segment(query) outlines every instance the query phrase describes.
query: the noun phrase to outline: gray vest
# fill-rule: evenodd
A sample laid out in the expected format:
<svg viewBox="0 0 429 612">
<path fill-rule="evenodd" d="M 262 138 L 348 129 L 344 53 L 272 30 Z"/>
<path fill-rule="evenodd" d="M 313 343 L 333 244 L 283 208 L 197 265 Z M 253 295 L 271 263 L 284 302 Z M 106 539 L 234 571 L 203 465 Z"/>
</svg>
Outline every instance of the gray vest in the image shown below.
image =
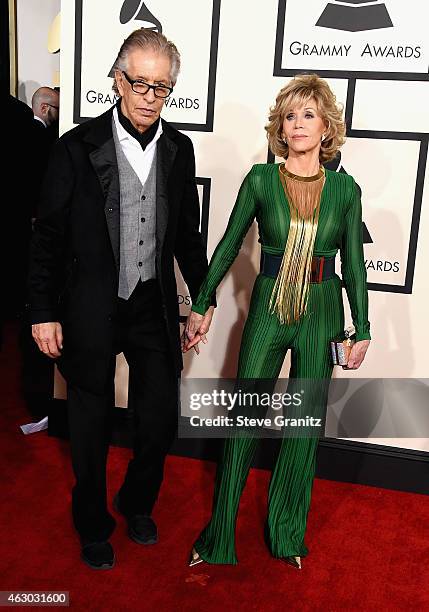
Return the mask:
<svg viewBox="0 0 429 612">
<path fill-rule="evenodd" d="M 114 122 L 112 122 L 114 139 L 119 172 L 120 194 L 120 264 L 118 297 L 128 299 L 135 288 L 140 278 L 143 282 L 156 276 L 155 263 L 156 241 L 156 153 L 147 179 L 143 187 L 140 180 L 125 155 L 119 141 Z"/>
</svg>

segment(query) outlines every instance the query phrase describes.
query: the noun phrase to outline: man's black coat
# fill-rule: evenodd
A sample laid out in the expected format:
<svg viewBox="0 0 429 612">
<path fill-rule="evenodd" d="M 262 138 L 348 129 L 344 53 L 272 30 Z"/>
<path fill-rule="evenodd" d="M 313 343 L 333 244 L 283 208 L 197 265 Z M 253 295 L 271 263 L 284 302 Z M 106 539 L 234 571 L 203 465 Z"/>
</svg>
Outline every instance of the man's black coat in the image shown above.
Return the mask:
<svg viewBox="0 0 429 612">
<path fill-rule="evenodd" d="M 120 211 L 119 178 L 112 129 L 112 109 L 64 134 L 54 146 L 43 188 L 40 208 L 32 241 L 29 280 L 29 310 L 31 323 L 58 321 L 62 324 L 64 338 L 62 355 L 57 361 L 60 370 L 68 381 L 96 393 L 104 392 L 115 347 L 115 322 L 117 313 L 120 235 Z M 207 270 L 207 259 L 199 228 L 200 209 L 196 184 L 193 146 L 189 138 L 162 121 L 163 133 L 157 143 L 156 193 L 156 271 L 163 299 L 163 314 L 167 325 L 172 354 L 178 375 L 183 367 L 179 333 L 179 314 L 174 266 L 175 257 L 194 301 Z"/>
</svg>

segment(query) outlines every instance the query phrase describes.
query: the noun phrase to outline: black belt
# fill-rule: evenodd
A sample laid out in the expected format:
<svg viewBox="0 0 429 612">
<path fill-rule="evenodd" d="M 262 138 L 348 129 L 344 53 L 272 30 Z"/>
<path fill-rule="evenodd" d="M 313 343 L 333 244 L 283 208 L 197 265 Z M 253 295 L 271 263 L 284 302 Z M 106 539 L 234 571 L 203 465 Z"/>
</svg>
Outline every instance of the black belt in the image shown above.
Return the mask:
<svg viewBox="0 0 429 612">
<path fill-rule="evenodd" d="M 321 257 L 313 256 L 312 261 L 310 281 L 312 283 L 319 283 L 335 276 L 335 256 L 330 257 L 320 256 Z M 283 256 L 271 254 L 261 251 L 260 270 L 261 274 L 272 277 L 277 277 L 279 271 Z"/>
</svg>

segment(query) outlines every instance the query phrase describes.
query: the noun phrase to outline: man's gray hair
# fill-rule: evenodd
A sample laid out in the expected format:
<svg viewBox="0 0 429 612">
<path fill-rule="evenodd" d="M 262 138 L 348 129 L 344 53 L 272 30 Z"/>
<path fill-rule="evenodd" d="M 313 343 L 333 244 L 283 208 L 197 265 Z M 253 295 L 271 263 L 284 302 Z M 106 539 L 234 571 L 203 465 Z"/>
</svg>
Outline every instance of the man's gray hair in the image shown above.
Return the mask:
<svg viewBox="0 0 429 612">
<path fill-rule="evenodd" d="M 171 85 L 175 85 L 180 68 L 180 55 L 174 43 L 170 41 L 161 33 L 145 28 L 141 28 L 132 32 L 123 42 L 113 66 L 113 70 L 123 71 L 127 71 L 128 57 L 129 53 L 137 49 L 150 49 L 161 54 L 163 54 L 169 58 L 171 67 L 170 72 Z M 115 78 L 112 87 L 116 94 L 119 94 Z"/>
</svg>

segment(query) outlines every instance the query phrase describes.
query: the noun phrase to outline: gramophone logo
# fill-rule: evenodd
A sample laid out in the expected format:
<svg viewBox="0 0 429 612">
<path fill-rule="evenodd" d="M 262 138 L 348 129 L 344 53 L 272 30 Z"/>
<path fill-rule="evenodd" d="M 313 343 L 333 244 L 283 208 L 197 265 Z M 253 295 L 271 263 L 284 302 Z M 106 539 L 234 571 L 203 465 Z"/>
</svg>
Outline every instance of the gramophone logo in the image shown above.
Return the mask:
<svg viewBox="0 0 429 612">
<path fill-rule="evenodd" d="M 328 3 L 316 24 L 316 26 L 351 32 L 356 32 L 380 29 L 394 27 L 384 2 L 363 0 L 335 0 Z"/>
<path fill-rule="evenodd" d="M 142 0 L 125 0 L 122 6 L 120 13 L 119 20 L 122 25 L 126 24 L 133 20 L 141 23 L 141 27 L 162 33 L 162 26 L 160 21 L 150 11 Z M 108 76 L 112 78 L 114 77 L 113 65 L 109 72 Z"/>
<path fill-rule="evenodd" d="M 145 4 L 145 3 L 140 0 L 125 0 L 121 9 L 120 16 L 120 23 L 125 24 L 133 19 L 142 22 L 142 27 L 162 33 L 162 26 L 160 22 L 150 11 Z"/>
</svg>

